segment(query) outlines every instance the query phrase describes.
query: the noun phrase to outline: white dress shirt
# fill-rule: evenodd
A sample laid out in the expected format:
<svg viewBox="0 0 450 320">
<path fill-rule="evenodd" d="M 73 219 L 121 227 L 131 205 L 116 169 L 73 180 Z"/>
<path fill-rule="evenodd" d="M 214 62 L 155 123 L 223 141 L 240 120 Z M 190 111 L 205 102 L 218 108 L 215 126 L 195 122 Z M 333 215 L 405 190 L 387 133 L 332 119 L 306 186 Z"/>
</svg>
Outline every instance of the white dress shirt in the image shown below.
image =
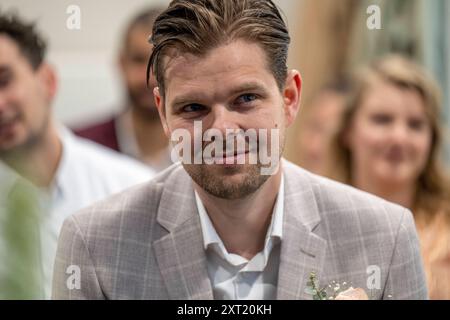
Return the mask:
<svg viewBox="0 0 450 320">
<path fill-rule="evenodd" d="M 39 228 L 40 242 L 36 249 L 40 249 L 41 271 L 44 286 L 42 298 L 49 299 L 51 295 L 52 275 L 57 246 L 57 240 L 64 220 L 73 213 L 89 205 L 110 195 L 121 191 L 133 185 L 149 180 L 155 174 L 144 165 L 132 159 L 89 141 L 75 136 L 66 128 L 60 127 L 59 131 L 62 144 L 62 156 L 52 186 L 47 189 L 37 189 L 41 207 L 42 216 Z M 10 177 L 8 185 L 12 185 L 15 178 L 20 178 L 15 172 L 4 165 L 0 169 L 3 173 L 7 172 Z M 8 252 L 2 252 L 2 245 L 0 245 L 0 260 L 8 257 Z M 5 199 L 0 199 L 0 224 L 2 220 L 2 202 L 6 204 Z"/>
<path fill-rule="evenodd" d="M 239 255 L 228 252 L 216 231 L 211 221 L 199 196 L 195 193 L 196 201 L 201 223 L 204 244 L 207 260 L 207 268 L 213 291 L 214 299 L 221 300 L 272 300 L 276 298 L 276 294 L 283 224 L 284 200 L 284 180 L 282 177 L 278 194 L 272 215 L 271 222 L 266 235 L 264 249 L 253 257 L 250 261 L 244 258 Z"/>
</svg>

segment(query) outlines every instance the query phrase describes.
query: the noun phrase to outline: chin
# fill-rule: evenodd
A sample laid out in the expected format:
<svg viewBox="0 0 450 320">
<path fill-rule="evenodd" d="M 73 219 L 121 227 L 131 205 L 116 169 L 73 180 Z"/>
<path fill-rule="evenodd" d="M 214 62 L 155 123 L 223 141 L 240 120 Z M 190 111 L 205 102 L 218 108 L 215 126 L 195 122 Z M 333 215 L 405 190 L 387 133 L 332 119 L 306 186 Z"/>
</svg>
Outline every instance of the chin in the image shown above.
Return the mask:
<svg viewBox="0 0 450 320">
<path fill-rule="evenodd" d="M 21 140 L 17 137 L 11 137 L 9 138 L 0 140 L 0 153 L 5 153 L 12 152 L 22 145 L 21 141 L 18 140 Z"/>
<path fill-rule="evenodd" d="M 268 176 L 261 176 L 259 172 L 260 168 L 256 165 L 230 165 L 226 167 L 221 165 L 205 165 L 184 165 L 187 172 L 198 185 L 210 193 L 221 198 L 235 199 L 243 197 L 255 191 L 267 180 Z"/>
</svg>

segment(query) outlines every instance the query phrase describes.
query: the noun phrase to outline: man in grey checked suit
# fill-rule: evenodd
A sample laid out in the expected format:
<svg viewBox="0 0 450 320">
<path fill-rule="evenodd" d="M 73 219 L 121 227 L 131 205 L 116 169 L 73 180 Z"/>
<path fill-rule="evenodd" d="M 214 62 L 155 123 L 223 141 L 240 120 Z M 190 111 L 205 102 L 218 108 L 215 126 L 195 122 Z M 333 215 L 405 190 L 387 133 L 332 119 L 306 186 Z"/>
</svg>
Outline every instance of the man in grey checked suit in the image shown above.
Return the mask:
<svg viewBox="0 0 450 320">
<path fill-rule="evenodd" d="M 190 133 L 189 148 L 181 151 L 183 161 L 172 166 L 152 180 L 92 206 L 68 218 L 60 236 L 54 273 L 53 294 L 54 299 L 313 299 L 308 287 L 309 274 L 315 272 L 320 287 L 336 282 L 363 289 L 374 299 L 426 299 L 427 293 L 419 246 L 411 211 L 352 188 L 314 175 L 282 159 L 286 130 L 297 116 L 302 79 L 296 70 L 288 71 L 286 65 L 289 34 L 277 8 L 270 0 L 175 0 L 155 22 L 151 38 L 154 48 L 149 65 L 159 84 L 154 93 L 164 130 L 174 141 L 180 131 Z M 212 128 L 229 138 L 229 130 L 244 131 L 265 129 L 276 134 L 265 140 L 259 136 L 256 149 L 247 138 L 244 149 L 216 150 L 208 155 L 205 150 L 217 140 L 205 139 L 203 133 Z M 196 126 L 199 122 L 202 128 L 200 146 L 201 162 L 189 161 L 198 150 Z M 265 147 L 270 155 L 270 174 L 263 173 L 267 165 L 262 156 Z M 253 155 L 259 160 L 255 163 L 250 161 Z"/>
</svg>

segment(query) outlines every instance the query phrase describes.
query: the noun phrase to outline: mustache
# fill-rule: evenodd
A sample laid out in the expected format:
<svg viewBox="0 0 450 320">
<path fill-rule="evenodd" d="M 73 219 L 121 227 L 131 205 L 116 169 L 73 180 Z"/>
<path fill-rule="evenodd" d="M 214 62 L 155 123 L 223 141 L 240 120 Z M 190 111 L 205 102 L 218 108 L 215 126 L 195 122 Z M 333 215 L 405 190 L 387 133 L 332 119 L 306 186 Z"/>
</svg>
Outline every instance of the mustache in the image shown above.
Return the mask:
<svg viewBox="0 0 450 320">
<path fill-rule="evenodd" d="M 250 128 L 246 130 L 229 128 L 225 129 L 211 128 L 205 131 L 202 130 L 202 121 L 194 121 L 194 133 L 184 128 L 178 128 L 171 132 L 171 141 L 174 145 L 171 153 L 171 157 L 174 162 L 180 161 L 184 164 L 203 164 L 210 165 L 218 162 L 223 165 L 222 161 L 226 159 L 226 164 L 242 164 L 261 165 L 261 175 L 272 175 L 277 166 L 282 150 L 279 145 L 280 141 L 280 129 L 276 128 Z M 204 163 L 205 158 L 208 160 Z M 235 156 L 233 160 L 231 156 Z"/>
<path fill-rule="evenodd" d="M 212 141 L 205 141 L 202 143 L 202 147 L 200 152 L 204 152 L 207 148 L 212 148 L 211 155 L 213 158 L 220 157 L 228 157 L 240 155 L 249 153 L 258 152 L 259 148 L 259 139 L 256 140 L 256 143 L 250 143 L 250 138 L 243 136 L 230 135 L 223 139 L 217 139 L 217 140 L 213 137 Z"/>
</svg>

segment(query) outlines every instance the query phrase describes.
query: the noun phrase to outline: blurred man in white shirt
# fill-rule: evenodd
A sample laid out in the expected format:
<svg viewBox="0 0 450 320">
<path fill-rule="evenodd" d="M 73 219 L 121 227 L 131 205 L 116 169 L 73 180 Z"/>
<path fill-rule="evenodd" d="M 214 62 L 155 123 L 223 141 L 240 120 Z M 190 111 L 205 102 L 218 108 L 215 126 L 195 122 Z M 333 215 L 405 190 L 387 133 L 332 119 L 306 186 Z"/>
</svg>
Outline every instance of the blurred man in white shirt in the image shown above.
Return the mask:
<svg viewBox="0 0 450 320">
<path fill-rule="evenodd" d="M 98 123 L 89 123 L 84 127 L 74 130 L 76 134 L 134 158 L 146 164 L 156 171 L 161 171 L 172 164 L 168 140 L 164 133 L 155 103 L 152 89 L 156 86 L 156 81 L 152 76 L 147 87 L 146 75 L 147 65 L 151 49 L 148 40 L 155 18 L 165 9 L 153 6 L 140 12 L 131 19 L 124 33 L 118 58 L 119 71 L 126 96 L 120 113 Z"/>
<path fill-rule="evenodd" d="M 41 294 L 35 298 L 50 298 L 51 278 L 58 236 L 64 219 L 73 212 L 103 198 L 133 185 L 150 179 L 154 173 L 137 162 L 100 146 L 74 136 L 65 128 L 57 124 L 52 116 L 51 105 L 57 90 L 57 78 L 52 68 L 45 60 L 45 43 L 35 31 L 34 26 L 23 23 L 18 17 L 0 15 L 0 169 L 4 178 L 1 183 L 3 192 L 0 198 L 0 224 L 5 221 L 8 198 L 8 188 L 14 186 L 17 180 L 27 181 L 35 190 L 39 197 L 41 215 L 36 226 L 38 236 L 35 245 L 39 255 L 43 285 Z M 12 239 L 0 239 L 5 242 L 0 247 L 0 262 L 9 257 L 8 247 L 5 243 L 12 243 Z M 2 267 L 0 267 L 0 282 L 2 275 Z M 2 294 L 8 298 L 8 292 Z"/>
</svg>

